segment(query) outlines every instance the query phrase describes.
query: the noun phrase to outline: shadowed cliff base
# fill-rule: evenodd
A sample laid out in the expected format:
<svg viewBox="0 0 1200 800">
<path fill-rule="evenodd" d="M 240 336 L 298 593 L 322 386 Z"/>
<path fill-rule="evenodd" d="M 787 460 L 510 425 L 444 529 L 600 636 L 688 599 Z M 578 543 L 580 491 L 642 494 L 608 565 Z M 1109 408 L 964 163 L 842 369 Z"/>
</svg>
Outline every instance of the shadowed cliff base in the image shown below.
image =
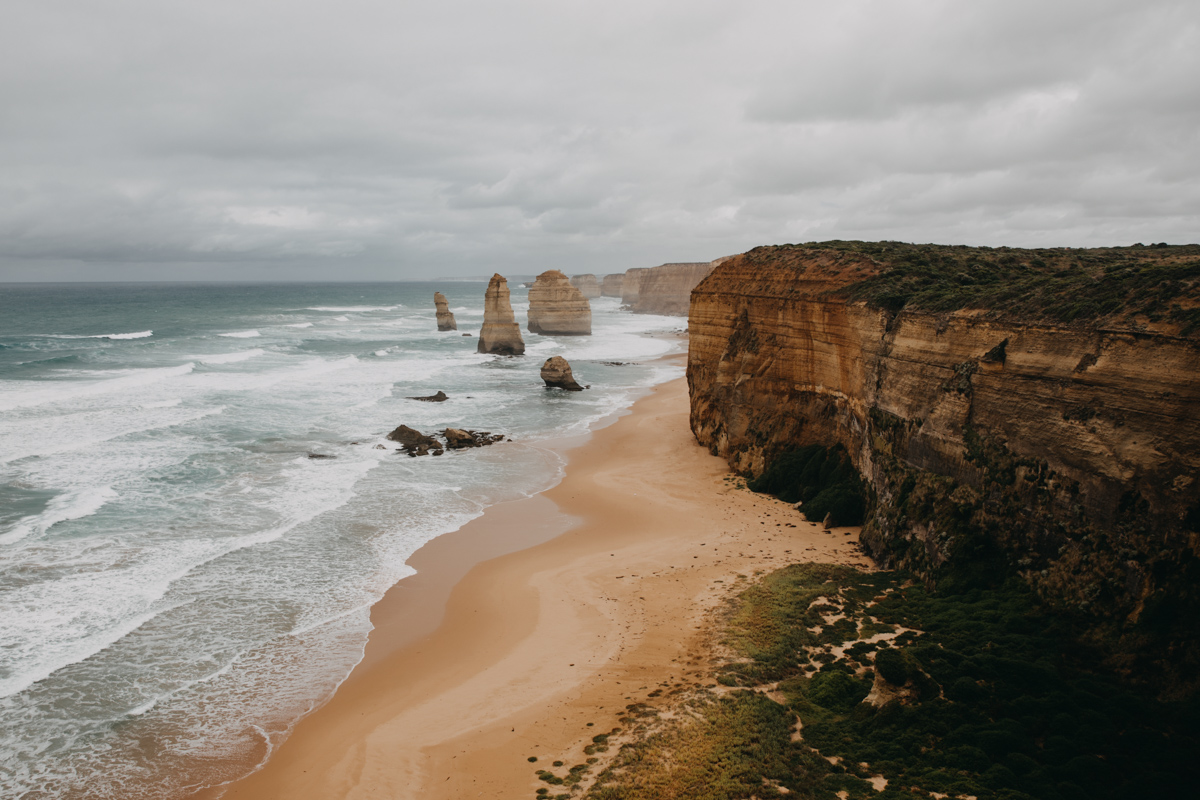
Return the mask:
<svg viewBox="0 0 1200 800">
<path fill-rule="evenodd" d="M 744 475 L 760 476 L 780 455 L 804 446 L 843 446 L 867 484 L 870 500 L 862 540 L 879 563 L 912 571 L 927 582 L 987 586 L 1017 573 L 1052 607 L 1086 622 L 1114 666 L 1131 679 L 1150 681 L 1167 693 L 1194 693 L 1200 673 L 1200 530 L 1196 488 L 1200 483 L 1200 328 L 1200 246 L 1027 250 L 833 242 L 758 248 L 719 265 L 691 294 L 689 371 L 693 428 L 698 440 Z"/>
</svg>

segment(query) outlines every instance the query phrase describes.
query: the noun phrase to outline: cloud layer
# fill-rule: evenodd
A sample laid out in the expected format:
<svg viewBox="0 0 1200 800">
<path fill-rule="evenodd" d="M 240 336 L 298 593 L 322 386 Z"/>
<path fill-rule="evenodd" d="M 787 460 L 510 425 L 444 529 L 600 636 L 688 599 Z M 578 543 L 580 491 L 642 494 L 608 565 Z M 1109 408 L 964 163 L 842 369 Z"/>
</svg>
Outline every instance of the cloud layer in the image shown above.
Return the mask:
<svg viewBox="0 0 1200 800">
<path fill-rule="evenodd" d="M 705 260 L 765 243 L 851 238 L 1001 245 L 1093 245 L 1200 239 L 1200 6 L 1192 2 L 902 2 L 629 2 L 444 0 L 386 4 L 380 0 L 217 0 L 184 4 L 142 0 L 17 0 L 0 29 L 0 279 L 397 279 L 556 269 L 605 273 L 672 260 Z"/>
</svg>

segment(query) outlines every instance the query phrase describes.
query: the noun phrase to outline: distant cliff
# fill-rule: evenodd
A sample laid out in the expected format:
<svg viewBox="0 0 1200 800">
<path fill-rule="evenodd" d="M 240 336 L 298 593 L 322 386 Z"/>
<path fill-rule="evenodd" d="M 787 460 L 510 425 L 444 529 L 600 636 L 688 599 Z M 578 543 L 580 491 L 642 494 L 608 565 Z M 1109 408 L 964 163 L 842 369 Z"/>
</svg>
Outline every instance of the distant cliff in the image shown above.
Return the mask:
<svg viewBox="0 0 1200 800">
<path fill-rule="evenodd" d="M 883 564 L 904 567 L 928 578 L 1013 569 L 1057 606 L 1121 624 L 1122 651 L 1135 654 L 1144 640 L 1179 642 L 1200 615 L 1200 246 L 1025 250 L 834 242 L 824 246 L 760 247 L 723 263 L 698 285 L 691 295 L 689 367 L 692 427 L 699 441 L 744 474 L 759 475 L 776 456 L 807 444 L 843 445 L 870 488 L 870 511 L 861 537 L 865 548 Z"/>
<path fill-rule="evenodd" d="M 670 263 L 636 272 L 638 284 L 637 298 L 632 304 L 632 310 L 636 313 L 687 316 L 691 291 L 714 268 L 711 262 L 692 263 Z"/>
</svg>

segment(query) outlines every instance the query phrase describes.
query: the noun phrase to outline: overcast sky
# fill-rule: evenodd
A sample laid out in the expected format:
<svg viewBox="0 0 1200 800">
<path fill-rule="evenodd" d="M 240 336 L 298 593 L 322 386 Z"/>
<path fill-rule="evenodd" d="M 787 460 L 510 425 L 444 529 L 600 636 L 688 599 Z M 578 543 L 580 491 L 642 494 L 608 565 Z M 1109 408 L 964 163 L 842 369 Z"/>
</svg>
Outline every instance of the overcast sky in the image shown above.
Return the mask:
<svg viewBox="0 0 1200 800">
<path fill-rule="evenodd" d="M 1200 2 L 1006 0 L 657 2 L 616 0 L 5 0 L 0 17 L 0 280 L 399 279 L 545 270 L 605 273 L 670 261 L 708 260 L 763 244 L 844 238 L 1025 246 L 1200 242 Z"/>
</svg>

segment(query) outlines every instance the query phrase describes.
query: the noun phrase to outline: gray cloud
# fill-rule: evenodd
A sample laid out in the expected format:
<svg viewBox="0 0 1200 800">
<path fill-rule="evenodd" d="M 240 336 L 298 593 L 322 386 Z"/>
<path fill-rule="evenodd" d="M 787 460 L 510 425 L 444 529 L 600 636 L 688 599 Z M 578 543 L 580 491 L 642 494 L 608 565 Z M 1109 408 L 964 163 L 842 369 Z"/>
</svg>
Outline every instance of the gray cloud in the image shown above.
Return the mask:
<svg viewBox="0 0 1200 800">
<path fill-rule="evenodd" d="M 1200 8 L 1189 2 L 794 2 L 480 2 L 405 3 L 251 0 L 172 4 L 144 0 L 19 0 L 8 5 L 0 35 L 0 279 L 388 279 L 546 269 L 609 272 L 666 261 L 708 259 L 764 243 L 831 238 L 883 238 L 999 245 L 1079 245 L 1200 240 Z"/>
</svg>

